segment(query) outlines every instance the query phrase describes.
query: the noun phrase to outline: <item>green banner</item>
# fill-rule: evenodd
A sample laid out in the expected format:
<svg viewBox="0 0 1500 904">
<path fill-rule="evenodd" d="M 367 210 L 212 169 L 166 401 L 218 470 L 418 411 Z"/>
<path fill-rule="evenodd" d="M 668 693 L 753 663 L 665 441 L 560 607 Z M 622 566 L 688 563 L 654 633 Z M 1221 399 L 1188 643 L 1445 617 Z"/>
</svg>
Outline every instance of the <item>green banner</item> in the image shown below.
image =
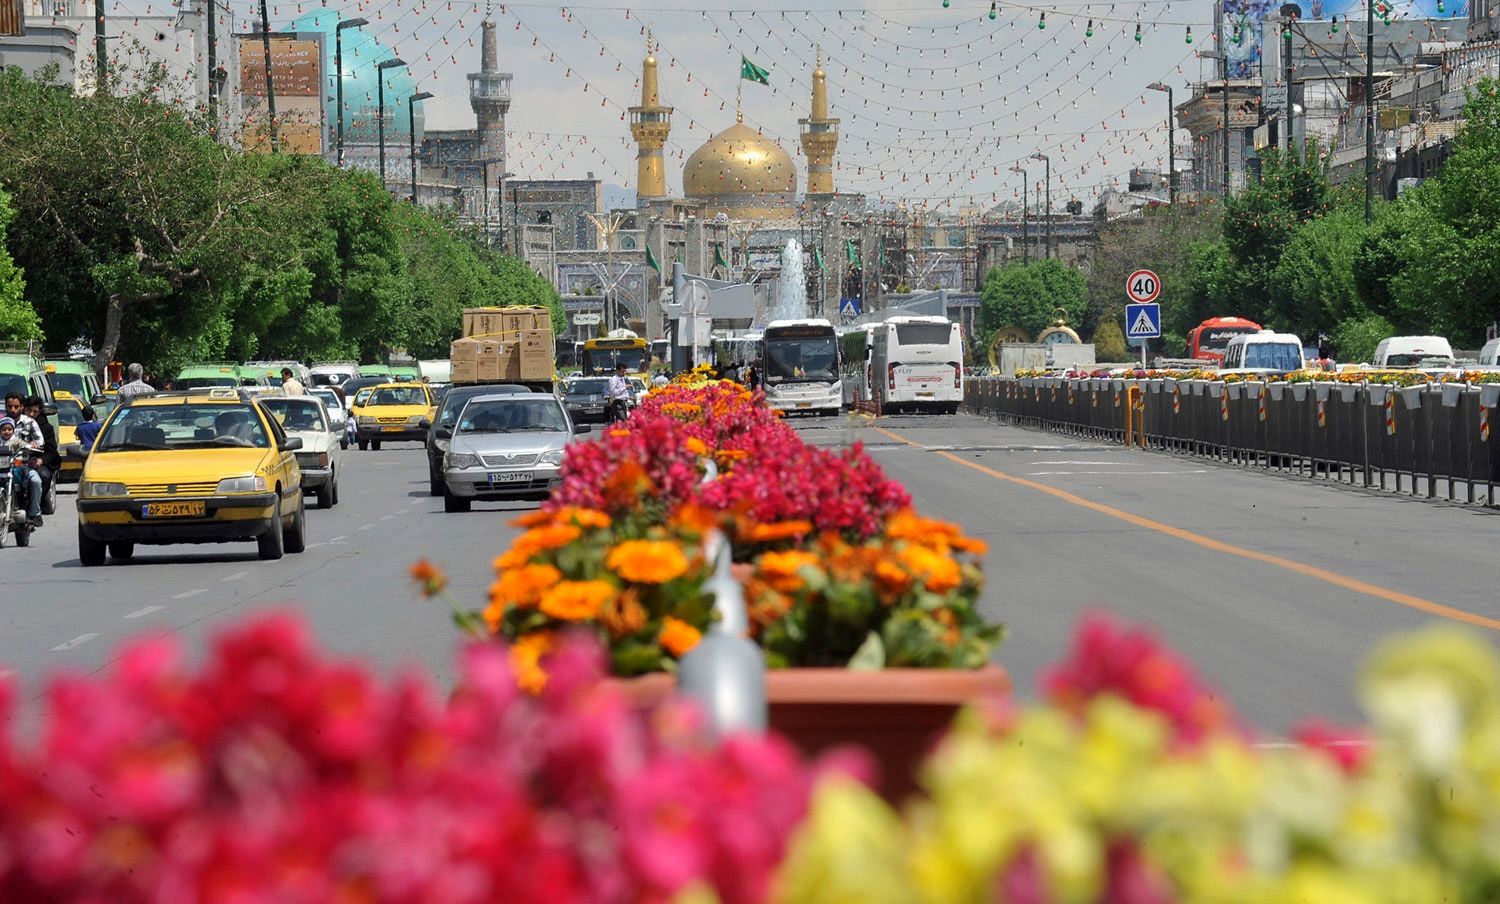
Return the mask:
<svg viewBox="0 0 1500 904">
<path fill-rule="evenodd" d="M 748 80 L 769 86 L 769 71 L 755 64 L 742 55 L 741 72 L 741 79 Z"/>
<path fill-rule="evenodd" d="M 660 265 L 654 256 L 650 247 L 648 246 L 646 250 L 646 262 L 649 267 L 660 273 L 661 271 Z"/>
<path fill-rule="evenodd" d="M 848 261 L 852 266 L 857 267 L 861 266 L 858 252 L 851 239 L 846 239 L 846 254 Z"/>
<path fill-rule="evenodd" d="M 716 265 L 727 268 L 729 265 L 723 254 L 721 243 L 714 243 L 714 261 Z"/>
<path fill-rule="evenodd" d="M 814 259 L 817 269 L 822 270 L 826 269 L 824 258 L 821 248 L 822 247 L 814 248 Z"/>
</svg>

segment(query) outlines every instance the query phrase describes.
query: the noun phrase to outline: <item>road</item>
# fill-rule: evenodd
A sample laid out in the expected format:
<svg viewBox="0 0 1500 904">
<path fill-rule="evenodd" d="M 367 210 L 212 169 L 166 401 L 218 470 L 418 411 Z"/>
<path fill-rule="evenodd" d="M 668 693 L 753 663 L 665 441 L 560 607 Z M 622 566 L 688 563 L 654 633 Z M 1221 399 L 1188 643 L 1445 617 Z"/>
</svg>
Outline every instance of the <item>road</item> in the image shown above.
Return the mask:
<svg viewBox="0 0 1500 904">
<path fill-rule="evenodd" d="M 1080 614 L 1098 607 L 1154 625 L 1226 694 L 1248 721 L 1275 735 L 1309 714 L 1356 719 L 1355 681 L 1362 656 L 1389 634 L 1435 623 L 1457 623 L 1493 638 L 1500 635 L 1500 604 L 1489 568 L 1500 531 L 1498 513 L 1418 501 L 1059 437 L 961 415 L 797 422 L 809 441 L 832 446 L 862 441 L 888 472 L 908 486 L 922 512 L 956 521 L 990 542 L 985 610 L 1010 627 L 998 657 L 1029 696 L 1037 670 L 1058 656 Z M 253 545 L 141 547 L 132 563 L 83 570 L 77 562 L 71 494 L 27 549 L 0 550 L 4 590 L 0 618 L 0 669 L 18 672 L 28 698 L 40 693 L 42 676 L 59 669 L 90 671 L 106 666 L 125 638 L 149 630 L 173 632 L 198 651 L 216 628 L 255 612 L 282 606 L 303 613 L 322 643 L 391 671 L 416 666 L 450 682 L 456 635 L 441 603 L 419 600 L 406 574 L 410 562 L 425 556 L 448 570 L 453 598 L 477 608 L 492 577 L 490 562 L 516 532 L 507 522 L 532 504 L 478 505 L 470 515 L 445 515 L 439 501 L 428 496 L 420 446 L 396 443 L 378 452 L 348 453 L 338 508 L 308 511 L 309 550 L 274 563 L 257 561 Z"/>
</svg>

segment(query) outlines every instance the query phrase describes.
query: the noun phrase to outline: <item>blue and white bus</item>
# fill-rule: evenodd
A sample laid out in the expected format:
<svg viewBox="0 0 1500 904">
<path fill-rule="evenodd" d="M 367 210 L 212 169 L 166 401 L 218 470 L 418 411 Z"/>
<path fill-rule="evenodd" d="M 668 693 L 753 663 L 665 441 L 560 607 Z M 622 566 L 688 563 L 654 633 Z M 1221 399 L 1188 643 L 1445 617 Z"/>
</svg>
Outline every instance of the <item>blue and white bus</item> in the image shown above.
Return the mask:
<svg viewBox="0 0 1500 904">
<path fill-rule="evenodd" d="M 836 415 L 842 410 L 843 392 L 840 370 L 840 342 L 833 325 L 826 319 L 774 320 L 763 329 L 760 345 L 762 384 L 771 406 L 784 411 Z"/>
<path fill-rule="evenodd" d="M 963 352 L 959 326 L 943 316 L 903 316 L 897 315 L 873 326 L 869 372 L 872 397 L 882 412 L 920 409 L 950 413 L 956 412 L 963 397 Z"/>
</svg>

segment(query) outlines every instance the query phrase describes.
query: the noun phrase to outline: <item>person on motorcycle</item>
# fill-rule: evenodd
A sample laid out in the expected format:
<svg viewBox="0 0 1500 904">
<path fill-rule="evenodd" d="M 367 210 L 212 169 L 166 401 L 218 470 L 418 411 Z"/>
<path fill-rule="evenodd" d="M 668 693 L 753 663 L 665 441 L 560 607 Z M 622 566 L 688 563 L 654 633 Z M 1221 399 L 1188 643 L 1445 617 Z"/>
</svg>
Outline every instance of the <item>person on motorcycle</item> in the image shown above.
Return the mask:
<svg viewBox="0 0 1500 904">
<path fill-rule="evenodd" d="M 17 422 L 9 416 L 0 417 L 0 448 L 5 454 L 5 467 L 10 467 L 12 457 L 18 453 L 37 451 L 23 442 L 17 431 Z M 34 468 L 26 467 L 25 471 L 29 489 L 27 496 L 27 518 L 35 526 L 41 526 L 40 506 L 43 492 L 41 476 Z M 28 462 L 31 456 L 25 455 Z"/>
<path fill-rule="evenodd" d="M 609 379 L 606 392 L 606 407 L 609 414 L 608 419 L 612 422 L 626 419 L 632 395 L 630 385 L 626 377 L 627 369 L 625 364 L 621 363 L 615 367 L 615 372 Z"/>
</svg>

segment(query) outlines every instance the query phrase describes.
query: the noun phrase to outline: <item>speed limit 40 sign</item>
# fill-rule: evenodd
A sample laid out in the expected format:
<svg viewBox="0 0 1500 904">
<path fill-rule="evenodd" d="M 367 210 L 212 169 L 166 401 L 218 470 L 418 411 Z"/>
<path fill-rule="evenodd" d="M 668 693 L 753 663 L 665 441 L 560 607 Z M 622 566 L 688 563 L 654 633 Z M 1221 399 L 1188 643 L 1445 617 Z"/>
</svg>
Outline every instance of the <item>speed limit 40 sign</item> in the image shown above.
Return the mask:
<svg viewBox="0 0 1500 904">
<path fill-rule="evenodd" d="M 1128 276 L 1126 283 L 1126 290 L 1127 296 L 1131 302 L 1139 304 L 1154 302 L 1159 296 L 1161 289 L 1161 280 L 1154 271 L 1147 269 L 1137 269 Z"/>
</svg>

